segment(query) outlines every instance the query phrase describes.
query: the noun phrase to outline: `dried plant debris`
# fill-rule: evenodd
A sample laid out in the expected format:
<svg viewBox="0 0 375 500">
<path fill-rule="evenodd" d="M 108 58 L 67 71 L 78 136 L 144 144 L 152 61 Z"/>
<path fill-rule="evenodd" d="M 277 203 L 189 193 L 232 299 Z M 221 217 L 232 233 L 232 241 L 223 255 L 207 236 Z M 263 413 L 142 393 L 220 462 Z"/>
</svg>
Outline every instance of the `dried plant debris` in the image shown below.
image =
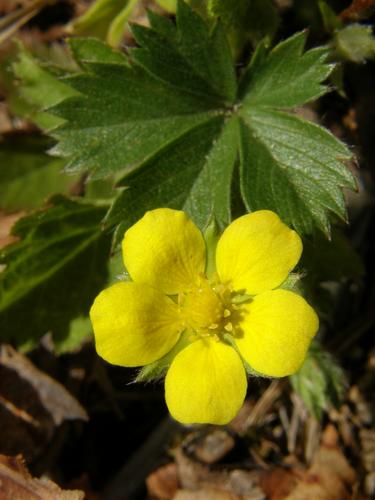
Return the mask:
<svg viewBox="0 0 375 500">
<path fill-rule="evenodd" d="M 176 447 L 172 452 L 175 462 L 162 466 L 151 474 L 146 481 L 150 498 L 179 500 L 190 499 L 229 499 L 312 500 L 349 500 L 358 486 L 358 478 L 356 472 L 349 463 L 339 444 L 340 437 L 336 429 L 332 424 L 328 424 L 324 430 L 321 440 L 309 466 L 307 466 L 294 455 L 284 456 L 283 463 L 277 466 L 264 462 L 263 467 L 250 458 L 242 459 L 240 464 L 226 462 L 222 454 L 218 454 L 216 462 L 209 456 L 208 463 L 205 454 L 207 450 L 219 448 L 210 443 L 222 443 L 224 439 L 223 429 L 211 428 L 206 429 L 204 437 L 196 432 L 190 433 L 180 446 Z M 367 479 L 370 483 L 372 476 Z"/>
<path fill-rule="evenodd" d="M 9 457 L 4 455 L 0 455 L 0 500 L 83 500 L 84 496 L 83 492 L 76 490 L 63 490 L 49 479 L 44 479 L 33 478 L 28 471 L 21 457 Z"/>
<path fill-rule="evenodd" d="M 375 496 L 375 440 L 373 391 L 375 370 L 374 352 L 370 351 L 363 372 L 347 390 L 340 406 L 324 413 L 321 422 L 310 415 L 298 394 L 292 391 L 287 381 L 263 382 L 253 389 L 252 397 L 246 401 L 238 415 L 226 428 L 210 426 L 198 427 L 187 432 L 170 453 L 174 460 L 156 469 L 147 479 L 147 487 L 151 498 L 161 499 L 222 498 L 287 500 L 344 500 L 354 498 L 371 498 Z"/>
<path fill-rule="evenodd" d="M 17 241 L 17 237 L 11 235 L 11 228 L 18 219 L 21 218 L 25 213 L 21 212 L 11 214 L 7 214 L 0 210 L 0 249 L 8 245 Z M 1 267 L 0 270 L 1 272 Z"/>
<path fill-rule="evenodd" d="M 5 454 L 14 455 L 22 452 L 27 461 L 31 461 L 38 457 L 46 448 L 54 434 L 57 427 L 65 420 L 87 420 L 88 416 L 85 410 L 75 398 L 58 382 L 38 369 L 23 355 L 8 345 L 0 345 L 0 451 Z"/>
<path fill-rule="evenodd" d="M 286 499 L 291 500 L 313 499 L 330 500 L 341 500 L 352 499 L 353 489 L 357 479 L 354 469 L 350 466 L 338 444 L 339 435 L 333 425 L 328 425 L 323 434 L 321 443 L 310 467 L 306 470 L 299 465 L 295 465 L 288 468 L 276 468 L 263 473 L 260 484 L 270 500 Z"/>
<path fill-rule="evenodd" d="M 173 498 L 175 495 L 179 487 L 178 471 L 176 463 L 170 462 L 160 467 L 150 474 L 146 480 L 147 488 L 151 496 L 153 497 L 165 499 Z"/>
</svg>

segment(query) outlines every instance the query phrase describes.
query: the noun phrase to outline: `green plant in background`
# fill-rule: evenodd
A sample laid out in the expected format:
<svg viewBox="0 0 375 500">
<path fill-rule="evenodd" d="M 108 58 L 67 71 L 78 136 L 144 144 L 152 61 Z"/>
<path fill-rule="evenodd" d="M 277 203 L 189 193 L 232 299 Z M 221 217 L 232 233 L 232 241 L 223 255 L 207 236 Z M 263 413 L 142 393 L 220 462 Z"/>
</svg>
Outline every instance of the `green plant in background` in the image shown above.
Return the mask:
<svg viewBox="0 0 375 500">
<path fill-rule="evenodd" d="M 325 1 L 321 0 L 318 2 L 324 27 L 327 32 L 331 34 L 332 38 L 331 45 L 338 58 L 356 63 L 361 63 L 368 59 L 375 58 L 375 38 L 372 31 L 372 26 L 355 23 L 346 25 L 335 13 Z"/>
<path fill-rule="evenodd" d="M 0 275 L 0 325 L 3 338 L 27 349 L 49 330 L 59 351 L 73 348 L 82 338 L 81 327 L 86 328 L 89 307 L 100 289 L 113 282 L 117 267 L 118 246 L 126 230 L 149 210 L 165 207 L 185 211 L 202 231 L 215 227 L 215 239 L 237 216 L 258 210 L 270 209 L 307 241 L 301 267 L 287 286 L 315 301 L 321 282 L 327 279 L 312 256 L 328 245 L 331 252 L 323 253 L 323 259 L 343 247 L 339 229 L 332 230 L 332 223 L 347 220 L 343 188 L 356 189 L 355 179 L 346 164 L 353 156 L 347 147 L 323 127 L 301 118 L 299 109 L 330 91 L 326 81 L 333 71 L 333 51 L 353 40 L 355 25 L 341 28 L 321 1 L 324 23 L 332 28 L 332 45 L 304 50 L 307 32 L 299 32 L 272 47 L 279 20 L 272 2 L 200 2 L 199 16 L 188 3 L 177 1 L 176 21 L 149 11 L 149 27 L 133 25 L 131 29 L 138 46 L 124 51 L 114 49 L 122 38 L 125 22 L 136 2 L 98 1 L 70 28 L 81 37 L 68 39 L 69 50 L 44 56 L 19 48 L 17 59 L 7 64 L 6 85 L 12 111 L 33 121 L 44 131 L 46 146 L 36 151 L 10 151 L 7 140 L 0 145 L 0 156 L 10 162 L 20 162 L 20 158 L 30 158 L 18 173 L 0 175 L 0 188 L 17 194 L 22 188 L 22 176 L 31 183 L 49 179 L 39 199 L 29 203 L 30 196 L 22 194 L 14 208 L 20 209 L 35 208 L 38 202 L 59 190 L 55 181 L 58 169 L 64 167 L 64 196 L 51 197 L 43 208 L 20 220 L 12 231 L 20 240 L 3 251 L 0 258 L 6 268 Z M 329 399 L 327 384 L 314 385 L 322 409 Z M 311 363 L 309 356 L 307 364 L 292 381 L 297 390 Z M 80 199 L 73 196 L 67 171 L 81 187 Z M 355 255 L 350 248 L 342 268 L 345 277 L 355 271 L 346 265 Z M 173 13 L 173 2 L 160 2 L 161 6 Z M 7 208 L 12 201 L 8 196 L 0 207 Z M 324 377 L 330 378 L 332 373 L 324 369 Z M 307 402 L 312 397 L 300 390 Z M 305 282 L 298 279 L 307 273 Z M 335 235 L 331 243 L 326 238 Z M 24 319 L 20 325 L 20 310 Z"/>
<path fill-rule="evenodd" d="M 89 36 L 94 36 L 106 41 L 109 45 L 118 46 L 122 39 L 125 29 L 127 21 L 138 0 L 96 0 L 84 14 L 76 19 L 72 24 L 71 29 L 72 33 Z"/>
</svg>

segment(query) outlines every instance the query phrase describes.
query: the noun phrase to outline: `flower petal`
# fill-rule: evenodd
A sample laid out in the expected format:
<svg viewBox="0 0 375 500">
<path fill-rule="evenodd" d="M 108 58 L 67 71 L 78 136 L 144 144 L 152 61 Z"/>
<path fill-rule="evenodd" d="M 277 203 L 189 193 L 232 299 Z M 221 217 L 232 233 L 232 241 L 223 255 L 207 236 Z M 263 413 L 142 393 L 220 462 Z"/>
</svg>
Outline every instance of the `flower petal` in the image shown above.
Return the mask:
<svg viewBox="0 0 375 500">
<path fill-rule="evenodd" d="M 90 312 L 95 337 L 96 349 L 99 355 L 112 364 L 131 367 L 144 365 L 152 362 L 162 357 L 176 344 L 183 328 L 180 322 L 177 305 L 170 299 L 151 287 L 130 282 L 121 282 L 111 286 L 100 293 L 95 300 Z"/>
<path fill-rule="evenodd" d="M 133 280 L 139 283 L 145 283 L 158 289 L 167 294 L 176 294 L 189 289 L 197 280 L 199 274 L 204 272 L 206 251 L 203 236 L 197 228 L 184 212 L 165 208 L 150 211 L 126 232 L 123 242 L 123 256 L 125 265 Z"/>
<path fill-rule="evenodd" d="M 280 289 L 269 291 L 255 297 L 246 308 L 247 310 L 241 325 L 243 332 L 243 336 L 235 340 L 241 354 L 253 369 L 264 375 L 279 377 L 286 376 L 298 371 L 304 360 L 311 340 L 318 330 L 319 321 L 315 312 L 302 297 L 290 291 Z"/>
<path fill-rule="evenodd" d="M 302 252 L 302 242 L 297 233 L 286 226 L 274 212 L 266 210 L 261 210 L 243 216 L 232 222 L 224 232 L 218 243 L 216 254 L 216 260 L 217 270 L 222 282 L 232 284 L 234 290 L 242 290 L 251 295 L 255 295 L 279 286 L 287 277 L 289 273 L 296 265 Z"/>
<path fill-rule="evenodd" d="M 226 424 L 235 417 L 243 402 L 246 392 L 247 384 L 246 375 L 243 364 L 239 356 L 233 348 L 222 342 L 209 338 L 205 338 L 194 342 L 179 353 L 171 364 L 166 377 L 165 384 L 166 402 L 172 416 L 177 420 L 185 424 L 198 423 Z"/>
</svg>

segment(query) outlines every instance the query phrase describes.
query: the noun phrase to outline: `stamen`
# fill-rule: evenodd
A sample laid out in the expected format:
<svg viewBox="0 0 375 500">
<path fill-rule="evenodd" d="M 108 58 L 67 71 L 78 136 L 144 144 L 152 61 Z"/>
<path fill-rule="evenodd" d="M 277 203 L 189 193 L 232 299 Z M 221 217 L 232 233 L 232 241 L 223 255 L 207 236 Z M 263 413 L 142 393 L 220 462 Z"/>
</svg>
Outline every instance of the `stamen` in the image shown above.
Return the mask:
<svg viewBox="0 0 375 500">
<path fill-rule="evenodd" d="M 233 326 L 231 322 L 228 322 L 224 327 L 224 329 L 228 332 L 232 332 L 233 330 Z"/>
<path fill-rule="evenodd" d="M 180 305 L 183 318 L 186 324 L 186 327 L 195 331 L 198 337 L 203 338 L 211 336 L 219 341 L 224 332 L 227 332 L 234 336 L 237 332 L 237 324 L 240 319 L 238 311 L 242 309 L 242 303 L 244 299 L 248 300 L 248 296 L 237 296 L 228 285 L 218 282 L 209 281 L 201 275 L 198 280 L 197 286 L 192 288 L 185 293 L 178 296 L 178 302 Z"/>
</svg>

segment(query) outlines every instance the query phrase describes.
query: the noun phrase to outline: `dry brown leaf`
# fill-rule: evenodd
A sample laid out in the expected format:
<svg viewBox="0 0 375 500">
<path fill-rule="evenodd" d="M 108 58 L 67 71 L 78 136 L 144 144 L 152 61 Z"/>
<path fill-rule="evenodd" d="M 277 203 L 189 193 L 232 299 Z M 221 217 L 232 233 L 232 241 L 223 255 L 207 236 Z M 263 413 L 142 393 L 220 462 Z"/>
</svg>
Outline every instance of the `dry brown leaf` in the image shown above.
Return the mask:
<svg viewBox="0 0 375 500">
<path fill-rule="evenodd" d="M 351 4 L 347 8 L 341 12 L 340 16 L 342 20 L 347 21 L 358 21 L 362 19 L 365 19 L 371 15 L 375 10 L 375 0 L 353 0 Z"/>
<path fill-rule="evenodd" d="M 178 490 L 176 494 L 173 498 L 173 500 L 242 500 L 243 497 L 228 492 L 216 488 L 208 487 L 193 491 L 187 490 Z"/>
<path fill-rule="evenodd" d="M 333 425 L 329 424 L 324 431 L 320 448 L 317 453 L 309 470 L 309 474 L 316 474 L 319 476 L 328 471 L 332 475 L 336 475 L 343 484 L 349 489 L 353 486 L 356 480 L 356 473 L 350 465 L 338 444 L 339 438 L 337 431 Z"/>
<path fill-rule="evenodd" d="M 261 473 L 260 482 L 260 486 L 269 500 L 284 500 L 297 485 L 298 477 L 295 470 L 290 470 L 286 468 L 277 467 L 263 472 Z"/>
<path fill-rule="evenodd" d="M 235 495 L 232 497 L 223 496 L 222 498 L 236 498 L 256 500 L 263 500 L 265 496 L 259 485 L 260 470 L 255 470 L 251 471 L 238 469 L 233 470 L 227 469 L 215 469 L 205 464 L 200 463 L 184 453 L 183 448 L 176 448 L 173 453 L 178 467 L 179 480 L 184 492 L 189 491 L 196 493 L 200 491 L 206 492 L 214 487 L 216 493 L 218 491 Z"/>
<path fill-rule="evenodd" d="M 208 464 L 212 464 L 219 461 L 235 447 L 235 439 L 224 429 L 217 428 L 212 430 L 207 434 L 196 444 L 194 452 L 196 457 L 200 460 Z"/>
<path fill-rule="evenodd" d="M 229 475 L 229 479 L 227 487 L 229 491 L 241 496 L 241 498 L 251 498 L 251 500 L 265 500 L 265 495 L 259 486 L 260 471 L 258 470 L 249 471 L 247 470 L 236 469 L 231 471 Z"/>
<path fill-rule="evenodd" d="M 354 485 L 356 481 L 356 473 L 347 461 L 338 443 L 338 433 L 333 425 L 328 425 L 324 431 L 320 446 L 308 470 L 304 470 L 299 466 L 284 468 L 276 468 L 262 473 L 260 484 L 267 496 L 271 500 L 348 500 L 352 498 Z"/>
<path fill-rule="evenodd" d="M 0 455 L 0 500 L 83 500 L 84 496 L 83 492 L 76 490 L 63 490 L 53 482 L 47 479 L 43 479 L 33 478 L 28 471 L 21 457 L 9 457 L 4 455 Z"/>
<path fill-rule="evenodd" d="M 363 465 L 367 471 L 375 473 L 375 428 L 368 429 L 362 428 L 359 434 L 361 444 Z"/>
<path fill-rule="evenodd" d="M 0 249 L 13 242 L 17 241 L 17 238 L 11 235 L 10 232 L 12 227 L 18 219 L 22 217 L 25 214 L 22 212 L 11 214 L 6 214 L 0 210 Z"/>
<path fill-rule="evenodd" d="M 37 393 L 41 403 L 51 416 L 56 426 L 60 425 L 65 420 L 71 420 L 75 419 L 88 420 L 88 416 L 85 410 L 75 398 L 66 390 L 64 386 L 51 377 L 35 367 L 27 357 L 18 352 L 9 345 L 2 345 L 0 348 L 0 364 L 8 369 L 12 370 L 18 378 L 30 384 Z"/>
<path fill-rule="evenodd" d="M 203 484 L 214 484 L 218 485 L 223 484 L 227 481 L 228 475 L 226 471 L 211 471 L 209 467 L 193 460 L 184 453 L 183 449 L 180 447 L 172 451 L 177 464 L 179 477 L 181 485 L 186 489 L 196 490 Z"/>
<path fill-rule="evenodd" d="M 176 464 L 172 462 L 162 466 L 157 469 L 148 476 L 146 480 L 147 489 L 150 496 L 155 497 L 159 499 L 168 500 L 173 498 L 178 488 L 179 484 L 177 468 Z"/>
<path fill-rule="evenodd" d="M 54 434 L 56 428 L 65 420 L 79 419 L 84 420 L 88 419 L 87 413 L 79 403 L 61 384 L 34 366 L 26 357 L 14 350 L 10 345 L 0 345 L 0 451 L 8 455 L 15 455 L 22 452 L 28 462 L 38 456 L 47 445 Z"/>
<path fill-rule="evenodd" d="M 16 8 L 27 5 L 27 3 L 30 3 L 30 0 L 0 0 L 0 12 L 2 13 L 6 13 L 16 9 Z"/>
</svg>

